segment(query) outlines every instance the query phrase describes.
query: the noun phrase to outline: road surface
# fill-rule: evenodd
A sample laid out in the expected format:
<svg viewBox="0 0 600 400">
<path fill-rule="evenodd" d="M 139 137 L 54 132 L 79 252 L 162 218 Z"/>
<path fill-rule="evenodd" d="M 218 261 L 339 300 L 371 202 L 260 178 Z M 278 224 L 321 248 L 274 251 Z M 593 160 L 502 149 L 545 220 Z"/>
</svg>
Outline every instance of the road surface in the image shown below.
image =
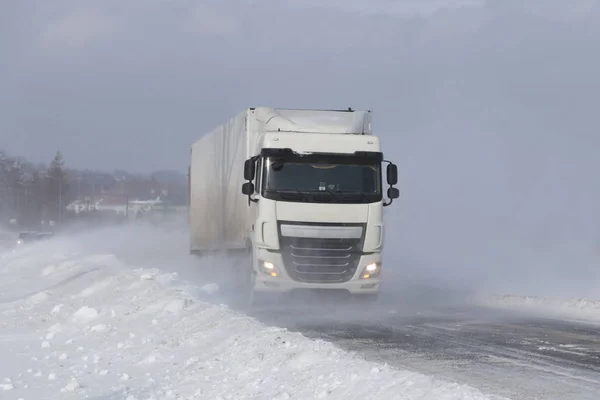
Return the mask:
<svg viewBox="0 0 600 400">
<path fill-rule="evenodd" d="M 487 393 L 504 396 L 514 399 L 600 400 L 600 326 L 595 326 L 477 308 L 458 302 L 440 301 L 444 296 L 432 301 L 383 299 L 380 304 L 358 305 L 343 303 L 323 305 L 317 301 L 306 303 L 299 302 L 258 309 L 251 314 L 266 323 L 301 332 L 306 336 L 334 342 L 342 348 L 356 352 L 371 360 L 473 386 Z"/>
<path fill-rule="evenodd" d="M 278 299 L 266 307 L 251 311 L 243 310 L 264 323 L 298 331 L 309 337 L 331 341 L 340 347 L 360 354 L 370 360 L 456 382 L 476 387 L 486 393 L 505 396 L 515 400 L 600 400 L 600 326 L 551 319 L 535 316 L 474 307 L 468 303 L 469 293 L 424 285 L 408 284 L 392 286 L 378 303 L 356 305 L 343 298 L 332 301 L 311 295 L 307 298 L 282 300 Z M 230 303 L 232 293 L 220 284 L 222 295 L 209 295 L 204 299 L 218 303 Z"/>
</svg>

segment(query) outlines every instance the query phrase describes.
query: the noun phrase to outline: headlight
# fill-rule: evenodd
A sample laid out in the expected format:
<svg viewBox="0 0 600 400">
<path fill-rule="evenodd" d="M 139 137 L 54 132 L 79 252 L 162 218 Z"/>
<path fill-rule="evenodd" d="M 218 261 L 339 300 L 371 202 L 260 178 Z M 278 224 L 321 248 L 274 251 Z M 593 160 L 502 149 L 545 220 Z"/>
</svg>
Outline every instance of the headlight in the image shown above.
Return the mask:
<svg viewBox="0 0 600 400">
<path fill-rule="evenodd" d="M 17 244 L 22 244 L 22 240 L 18 239 L 20 240 L 17 240 Z"/>
<path fill-rule="evenodd" d="M 260 261 L 259 264 L 261 272 L 272 277 L 279 277 L 277 269 L 273 263 L 266 261 Z"/>
<path fill-rule="evenodd" d="M 363 270 L 363 271 L 361 275 L 361 279 L 365 279 L 376 278 L 379 276 L 381 268 L 381 264 L 379 263 L 369 263 Z"/>
</svg>

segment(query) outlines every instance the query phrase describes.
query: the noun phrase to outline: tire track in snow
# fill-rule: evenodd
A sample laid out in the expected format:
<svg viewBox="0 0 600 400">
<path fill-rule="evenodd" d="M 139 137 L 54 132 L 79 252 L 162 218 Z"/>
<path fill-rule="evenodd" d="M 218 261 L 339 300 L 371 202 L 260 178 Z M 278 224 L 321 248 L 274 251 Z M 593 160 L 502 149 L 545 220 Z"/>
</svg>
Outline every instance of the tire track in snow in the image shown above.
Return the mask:
<svg viewBox="0 0 600 400">
<path fill-rule="evenodd" d="M 361 313 L 345 314 L 343 319 L 326 315 L 326 310 L 295 309 L 259 310 L 254 315 L 265 322 L 301 332 L 309 337 L 330 341 L 345 349 L 357 352 L 372 360 L 446 379 L 460 381 L 485 391 L 495 393 L 515 399 L 534 399 L 597 400 L 600 392 L 600 327 L 543 318 L 526 317 L 474 308 L 446 308 L 421 312 L 404 310 L 404 315 L 390 315 L 380 314 L 361 321 Z M 320 317 L 306 317 L 312 314 Z"/>
</svg>

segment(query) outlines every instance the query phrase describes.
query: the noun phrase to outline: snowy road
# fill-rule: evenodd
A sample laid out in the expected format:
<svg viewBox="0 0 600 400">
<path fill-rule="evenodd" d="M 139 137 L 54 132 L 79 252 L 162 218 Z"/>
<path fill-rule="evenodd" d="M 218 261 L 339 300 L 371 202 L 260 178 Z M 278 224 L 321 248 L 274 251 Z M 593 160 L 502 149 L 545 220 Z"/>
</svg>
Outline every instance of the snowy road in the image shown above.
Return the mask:
<svg viewBox="0 0 600 400">
<path fill-rule="evenodd" d="M 308 299 L 291 298 L 248 313 L 256 320 L 221 305 L 229 303 L 226 289 L 215 284 L 212 266 L 223 262 L 215 259 L 201 266 L 197 260 L 173 257 L 176 251 L 132 243 L 110 232 L 120 246 L 107 249 L 107 241 L 82 240 L 85 245 L 59 239 L 0 255 L 0 382 L 0 393 L 16 399 L 93 398 L 108 400 L 180 398 L 242 398 L 287 399 L 294 398 L 440 400 L 556 399 L 597 400 L 600 389 L 600 322 L 600 306 L 594 302 L 574 302 L 586 309 L 574 316 L 589 318 L 589 324 L 542 318 L 537 310 L 547 308 L 546 302 L 526 300 L 535 306 L 528 315 L 505 309 L 500 302 L 484 308 L 474 307 L 469 294 L 405 282 L 392 285 L 379 304 L 355 304 L 342 298 L 332 302 L 311 295 Z M 514 308 L 519 299 L 510 296 L 508 305 Z M 571 304 L 561 312 L 571 312 Z"/>
<path fill-rule="evenodd" d="M 501 395 L 512 399 L 543 400 L 597 400 L 600 392 L 600 326 L 565 321 L 559 318 L 600 316 L 600 307 L 580 308 L 580 303 L 564 305 L 543 299 L 538 302 L 528 299 L 530 307 L 521 307 L 518 298 L 512 298 L 485 308 L 476 308 L 471 305 L 468 293 L 436 287 L 424 286 L 422 282 L 407 282 L 405 278 L 392 276 L 380 304 L 360 307 L 339 301 L 326 307 L 313 297 L 311 302 L 294 302 L 250 313 L 263 323 L 301 332 L 305 336 L 322 339 L 365 357 L 369 360 L 405 370 L 415 371 L 448 381 L 465 383 L 486 392 Z M 161 260 L 159 255 L 153 253 L 146 263 L 151 262 L 160 268 L 170 265 L 186 280 L 201 285 L 206 271 L 196 259 L 182 268 Z M 206 300 L 216 303 L 228 303 L 226 293 L 207 295 Z M 532 311 L 529 315 L 495 308 L 504 305 L 520 310 L 528 308 Z M 557 319 L 541 318 L 542 312 L 548 309 L 558 312 Z"/>
<path fill-rule="evenodd" d="M 0 255 L 0 398 L 37 399 L 157 400 L 162 399 L 263 399 L 267 400 L 306 399 L 501 400 L 497 395 L 484 393 L 459 381 L 443 381 L 413 371 L 394 368 L 375 362 L 321 340 L 311 340 L 298 333 L 267 325 L 222 306 L 203 301 L 200 287 L 182 282 L 176 273 L 125 263 L 113 254 L 94 253 L 70 244 L 56 241 L 29 247 Z"/>
<path fill-rule="evenodd" d="M 375 314 L 377 308 L 388 310 L 387 315 L 369 316 L 370 310 L 344 315 L 341 319 L 332 308 L 330 317 L 326 308 L 311 313 L 304 309 L 256 312 L 256 316 L 264 322 L 300 331 L 306 336 L 330 341 L 345 349 L 364 355 L 370 360 L 389 364 L 394 367 L 406 368 L 444 379 L 457 380 L 485 391 L 516 399 L 542 399 L 597 400 L 600 392 L 600 326 L 580 324 L 462 306 L 447 307 L 435 306 L 419 310 L 411 306 L 398 313 L 390 304 L 370 308 Z"/>
</svg>

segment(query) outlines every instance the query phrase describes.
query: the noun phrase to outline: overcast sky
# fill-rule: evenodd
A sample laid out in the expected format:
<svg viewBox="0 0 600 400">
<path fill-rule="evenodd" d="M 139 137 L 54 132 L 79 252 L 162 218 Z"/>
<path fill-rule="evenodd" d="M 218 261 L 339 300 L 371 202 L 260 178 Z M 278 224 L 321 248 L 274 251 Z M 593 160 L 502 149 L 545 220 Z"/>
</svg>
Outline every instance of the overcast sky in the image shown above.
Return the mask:
<svg viewBox="0 0 600 400">
<path fill-rule="evenodd" d="M 404 141 L 426 134 L 451 138 L 450 128 L 482 128 L 476 135 L 482 137 L 507 128 L 536 129 L 538 135 L 557 137 L 559 132 L 590 129 L 595 117 L 600 61 L 597 38 L 600 31 L 598 1 L 558 0 L 491 1 L 477 0 L 262 0 L 146 0 L 113 0 L 91 1 L 69 0 L 7 0 L 0 2 L 0 147 L 38 161 L 48 160 L 59 147 L 72 166 L 142 170 L 161 168 L 185 169 L 190 144 L 208 130 L 245 107 L 263 105 L 291 107 L 348 107 L 373 109 L 377 132 Z"/>
<path fill-rule="evenodd" d="M 101 0 L 3 0 L 0 5 L 0 147 L 35 161 L 47 161 L 60 148 L 70 166 L 141 171 L 163 168 L 186 170 L 191 142 L 245 107 L 262 105 L 310 108 L 368 108 L 374 112 L 374 129 L 382 136 L 386 155 L 400 165 L 402 197 L 388 214 L 399 245 L 388 251 L 400 253 L 405 267 L 460 280 L 468 276 L 490 283 L 500 277 L 510 282 L 565 287 L 565 283 L 598 288 L 600 252 L 599 228 L 600 180 L 600 9 L 599 0 L 366 0 L 200 0 Z M 509 263 L 516 269 L 495 268 Z"/>
</svg>

